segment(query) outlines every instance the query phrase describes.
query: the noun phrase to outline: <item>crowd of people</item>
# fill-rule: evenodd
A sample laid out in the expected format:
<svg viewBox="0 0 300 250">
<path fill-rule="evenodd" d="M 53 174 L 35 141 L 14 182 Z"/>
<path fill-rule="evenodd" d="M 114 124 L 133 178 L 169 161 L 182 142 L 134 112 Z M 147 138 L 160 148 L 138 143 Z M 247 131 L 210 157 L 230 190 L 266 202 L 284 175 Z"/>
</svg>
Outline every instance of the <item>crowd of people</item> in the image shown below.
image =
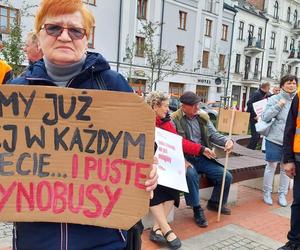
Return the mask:
<svg viewBox="0 0 300 250">
<path fill-rule="evenodd" d="M 0 60 L 0 84 L 42 85 L 84 89 L 96 89 L 125 92 L 133 92 L 127 81 L 122 75 L 111 69 L 108 63 L 101 54 L 87 51 L 88 38 L 94 25 L 94 17 L 80 0 L 43 0 L 36 15 L 35 20 L 34 32 L 28 34 L 24 47 L 29 64 L 22 74 L 13 79 L 13 73 L 11 67 L 5 62 Z M 271 129 L 265 139 L 266 166 L 263 181 L 263 199 L 266 204 L 272 205 L 272 186 L 276 167 L 280 163 L 280 182 L 278 202 L 281 206 L 287 206 L 286 196 L 288 189 L 290 178 L 294 178 L 294 184 L 291 223 L 291 229 L 288 235 L 289 242 L 279 250 L 300 249 L 300 192 L 298 188 L 300 184 L 300 142 L 299 95 L 297 91 L 298 80 L 296 76 L 286 75 L 281 80 L 278 88 L 274 88 L 274 94 L 269 93 L 270 83 L 263 83 L 260 87 L 250 98 L 247 104 L 247 110 L 250 114 L 251 139 L 248 148 L 256 149 L 261 135 L 256 131 L 255 125 L 260 119 L 266 122 L 272 121 Z M 232 140 L 218 132 L 208 115 L 199 109 L 200 97 L 190 91 L 184 92 L 180 97 L 181 107 L 176 111 L 169 115 L 169 96 L 159 91 L 155 91 L 148 94 L 145 100 L 156 114 L 156 127 L 181 136 L 185 162 L 186 180 L 189 192 L 184 194 L 186 205 L 192 208 L 194 221 L 198 227 L 208 227 L 208 222 L 205 216 L 204 209 L 200 204 L 199 183 L 199 174 L 204 174 L 213 183 L 213 190 L 205 208 L 217 212 L 220 205 L 222 214 L 230 215 L 231 211 L 227 204 L 232 178 L 230 172 L 226 171 L 225 176 L 223 200 L 220 200 L 224 168 L 216 159 L 216 154 L 212 148 L 212 144 L 223 147 L 225 152 L 230 153 L 233 149 L 234 144 Z M 129 231 L 85 225 L 37 222 L 19 222 L 14 224 L 13 249 L 40 249 L 55 250 L 61 248 L 62 244 L 66 244 L 66 249 L 101 249 L 110 250 L 121 249 L 136 250 L 141 249 L 141 240 L 140 236 L 143 230 L 143 224 L 139 221 Z M 157 184 L 158 174 L 154 163 L 152 169 L 145 184 L 147 192 L 153 192 L 153 196 L 150 200 L 149 209 L 154 217 L 154 223 L 150 233 L 150 240 L 160 245 L 166 245 L 171 249 L 177 249 L 181 247 L 181 241 L 168 222 L 167 218 L 174 206 L 178 207 L 180 200 L 180 191 L 172 188 Z M 268 97 L 267 105 L 260 118 L 255 112 L 253 103 Z M 0 50 L 4 47 L 0 40 Z M 158 149 L 155 144 L 154 151 Z"/>
</svg>

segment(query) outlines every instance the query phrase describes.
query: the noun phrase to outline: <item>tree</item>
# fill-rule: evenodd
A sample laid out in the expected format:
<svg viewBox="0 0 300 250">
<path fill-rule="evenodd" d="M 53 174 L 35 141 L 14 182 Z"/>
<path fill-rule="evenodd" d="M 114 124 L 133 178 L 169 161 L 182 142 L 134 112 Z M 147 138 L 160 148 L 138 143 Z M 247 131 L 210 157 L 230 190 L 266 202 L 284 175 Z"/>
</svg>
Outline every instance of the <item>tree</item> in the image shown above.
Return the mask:
<svg viewBox="0 0 300 250">
<path fill-rule="evenodd" d="M 25 55 L 23 50 L 22 33 L 21 27 L 16 23 L 14 23 L 10 28 L 10 32 L 7 40 L 3 42 L 4 47 L 2 51 L 2 52 L 4 59 L 12 68 L 14 76 L 16 76 L 20 74 L 23 70 L 23 68 L 22 63 L 23 63 L 25 59 Z"/>
<path fill-rule="evenodd" d="M 181 67 L 181 65 L 176 63 L 175 56 L 175 51 L 170 51 L 160 48 L 155 45 L 155 38 L 160 36 L 157 31 L 162 24 L 158 22 L 145 21 L 141 21 L 142 29 L 140 33 L 144 38 L 145 40 L 143 48 L 140 48 L 143 50 L 146 61 L 145 67 L 150 70 L 145 75 L 147 79 L 147 91 L 155 90 L 158 82 L 161 81 L 170 75 L 174 75 Z M 130 63 L 130 79 L 131 77 L 131 71 L 134 52 L 137 48 L 136 44 L 133 43 L 132 46 L 126 46 L 126 57 Z"/>
<path fill-rule="evenodd" d="M 15 18 L 13 23 L 10 24 L 9 31 L 7 38 L 3 43 L 4 47 L 1 53 L 4 60 L 12 67 L 14 75 L 15 76 L 19 75 L 23 70 L 24 67 L 22 65 L 26 57 L 23 49 L 24 44 L 22 40 L 22 30 L 23 26 L 18 22 L 18 18 Z M 30 5 L 23 0 L 21 7 L 19 11 L 20 17 L 19 19 L 22 20 L 23 17 L 33 16 L 33 14 L 30 14 L 30 9 L 38 6 L 36 5 Z M 4 1 L 5 5 L 11 8 L 14 8 L 8 1 Z"/>
</svg>

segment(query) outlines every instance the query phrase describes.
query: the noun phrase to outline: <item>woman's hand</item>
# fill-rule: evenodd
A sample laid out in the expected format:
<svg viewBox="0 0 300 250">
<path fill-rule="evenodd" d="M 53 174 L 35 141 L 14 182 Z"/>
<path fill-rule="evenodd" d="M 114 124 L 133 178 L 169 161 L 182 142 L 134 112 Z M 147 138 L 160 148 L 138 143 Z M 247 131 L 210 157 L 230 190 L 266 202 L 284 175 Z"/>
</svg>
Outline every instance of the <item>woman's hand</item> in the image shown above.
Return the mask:
<svg viewBox="0 0 300 250">
<path fill-rule="evenodd" d="M 152 168 L 149 174 L 148 178 L 145 183 L 147 193 L 148 192 L 150 192 L 150 196 L 152 200 L 153 196 L 153 191 L 157 186 L 158 182 L 157 165 L 158 162 L 156 157 L 154 157 L 154 163 L 152 164 Z"/>
<path fill-rule="evenodd" d="M 206 147 L 203 153 L 203 155 L 207 157 L 208 159 L 212 159 L 216 158 L 216 154 L 215 154 L 214 150 L 212 150 Z"/>
<path fill-rule="evenodd" d="M 296 171 L 295 164 L 294 162 L 292 162 L 284 164 L 284 168 L 285 172 L 288 177 L 292 178 L 296 175 Z"/>
<path fill-rule="evenodd" d="M 286 100 L 282 98 L 282 99 L 279 100 L 278 104 L 281 108 L 282 107 L 286 104 Z"/>
</svg>

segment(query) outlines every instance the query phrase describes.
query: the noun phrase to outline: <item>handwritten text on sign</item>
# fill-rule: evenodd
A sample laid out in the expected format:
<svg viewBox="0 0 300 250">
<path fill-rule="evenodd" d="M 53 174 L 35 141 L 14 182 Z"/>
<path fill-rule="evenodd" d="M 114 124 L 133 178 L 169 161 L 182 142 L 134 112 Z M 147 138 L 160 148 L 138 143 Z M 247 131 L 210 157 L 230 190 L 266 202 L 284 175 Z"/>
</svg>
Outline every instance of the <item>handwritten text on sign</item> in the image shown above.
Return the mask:
<svg viewBox="0 0 300 250">
<path fill-rule="evenodd" d="M 133 94 L 102 91 L 87 91 L 45 87 L 13 86 L 2 86 L 0 92 L 0 219 L 16 221 L 40 221 L 67 222 L 123 228 L 128 228 L 146 213 L 149 198 L 144 189 L 144 183 L 152 161 L 154 125 L 152 111 L 145 105 L 141 99 Z"/>
</svg>

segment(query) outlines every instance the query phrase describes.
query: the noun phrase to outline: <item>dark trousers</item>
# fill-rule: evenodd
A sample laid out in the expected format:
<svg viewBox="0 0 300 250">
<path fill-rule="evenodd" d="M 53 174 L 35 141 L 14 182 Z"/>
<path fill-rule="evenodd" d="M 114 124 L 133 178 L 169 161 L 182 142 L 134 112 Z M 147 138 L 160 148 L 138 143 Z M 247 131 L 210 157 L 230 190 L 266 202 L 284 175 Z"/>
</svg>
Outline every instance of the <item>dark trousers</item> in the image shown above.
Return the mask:
<svg viewBox="0 0 300 250">
<path fill-rule="evenodd" d="M 248 148 L 254 150 L 255 150 L 258 142 L 260 138 L 260 134 L 258 133 L 257 132 L 255 127 L 255 123 L 257 122 L 254 121 L 250 121 L 250 125 L 251 135 L 250 141 L 247 147 Z"/>
<path fill-rule="evenodd" d="M 289 241 L 295 244 L 300 246 L 300 162 L 296 162 L 296 176 L 294 177 L 293 196 L 293 202 L 291 208 L 291 216 L 290 227 L 291 227 L 287 237 L 288 237 Z"/>
<path fill-rule="evenodd" d="M 198 157 L 186 157 L 187 161 L 191 163 L 194 167 L 188 167 L 186 172 L 187 184 L 189 189 L 189 193 L 184 193 L 186 202 L 187 205 L 195 207 L 200 205 L 199 190 L 199 174 L 204 173 L 210 181 L 211 180 L 214 186 L 212 194 L 209 202 L 212 203 L 218 204 L 220 199 L 221 188 L 224 170 L 223 166 L 214 160 L 211 160 L 203 156 Z M 227 171 L 225 181 L 223 199 L 222 204 L 226 204 L 229 193 L 230 187 L 232 181 L 232 177 L 231 173 Z"/>
</svg>

